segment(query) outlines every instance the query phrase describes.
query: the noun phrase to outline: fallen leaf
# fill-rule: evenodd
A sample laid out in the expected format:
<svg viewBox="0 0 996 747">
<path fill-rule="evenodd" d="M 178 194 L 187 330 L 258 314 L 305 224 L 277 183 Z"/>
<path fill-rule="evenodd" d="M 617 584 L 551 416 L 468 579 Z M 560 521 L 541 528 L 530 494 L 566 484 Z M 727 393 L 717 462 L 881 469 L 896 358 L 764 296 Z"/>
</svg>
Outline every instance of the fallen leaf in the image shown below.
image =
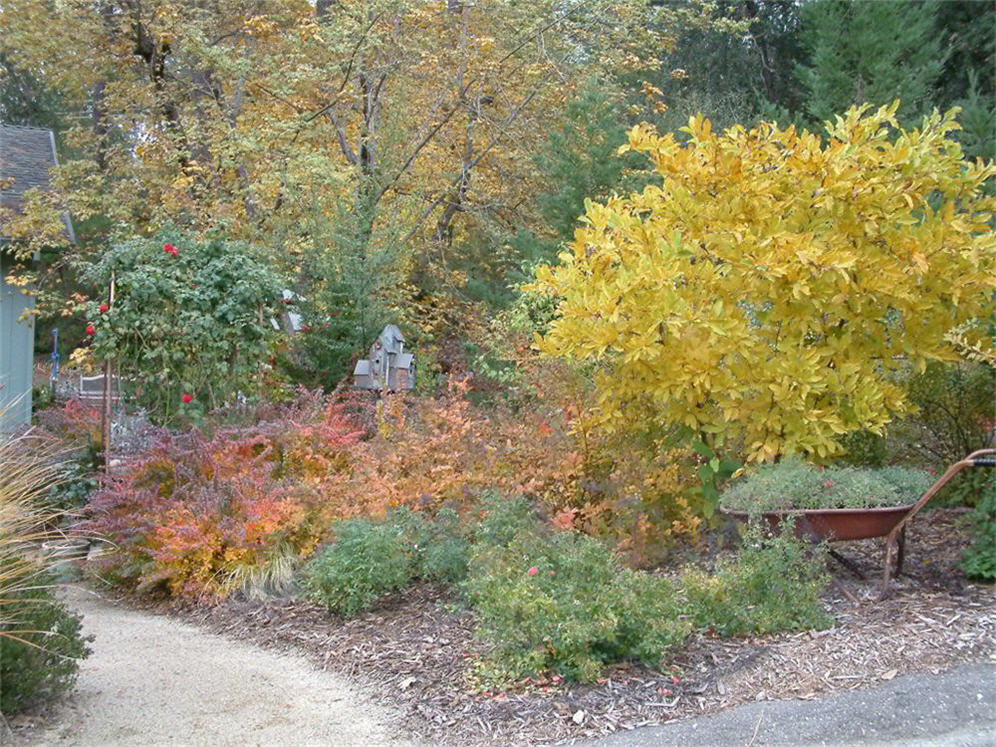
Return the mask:
<svg viewBox="0 0 996 747">
<path fill-rule="evenodd" d="M 890 680 L 896 677 L 898 673 L 898 669 L 891 669 L 881 675 L 881 680 Z"/>
</svg>

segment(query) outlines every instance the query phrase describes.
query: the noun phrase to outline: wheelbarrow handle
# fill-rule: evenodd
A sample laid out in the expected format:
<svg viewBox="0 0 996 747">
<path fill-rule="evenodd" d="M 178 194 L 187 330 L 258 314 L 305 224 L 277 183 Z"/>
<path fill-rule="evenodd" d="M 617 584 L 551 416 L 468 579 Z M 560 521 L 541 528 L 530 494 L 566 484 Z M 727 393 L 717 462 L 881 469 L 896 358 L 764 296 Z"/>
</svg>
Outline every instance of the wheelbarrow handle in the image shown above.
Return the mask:
<svg viewBox="0 0 996 747">
<path fill-rule="evenodd" d="M 878 599 L 884 599 L 888 592 L 888 585 L 891 572 L 891 564 L 893 555 L 897 548 L 898 537 L 908 523 L 923 507 L 931 499 L 957 474 L 966 468 L 977 466 L 996 466 L 996 449 L 982 449 L 974 452 L 949 467 L 925 493 L 903 518 L 894 527 L 888 535 L 886 547 L 886 559 L 884 576 Z"/>
<path fill-rule="evenodd" d="M 996 457 L 996 449 L 992 448 L 987 448 L 983 449 L 977 450 L 968 455 L 965 459 L 968 460 L 973 460 L 980 457 Z"/>
</svg>

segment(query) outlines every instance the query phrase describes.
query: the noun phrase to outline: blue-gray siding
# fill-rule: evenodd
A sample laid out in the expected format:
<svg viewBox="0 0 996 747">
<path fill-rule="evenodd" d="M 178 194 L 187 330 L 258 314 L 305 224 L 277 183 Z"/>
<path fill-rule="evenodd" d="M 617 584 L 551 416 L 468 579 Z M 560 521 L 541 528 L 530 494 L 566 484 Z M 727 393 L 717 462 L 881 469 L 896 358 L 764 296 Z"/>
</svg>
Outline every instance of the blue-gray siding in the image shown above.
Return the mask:
<svg viewBox="0 0 996 747">
<path fill-rule="evenodd" d="M 34 317 L 19 321 L 25 311 L 34 308 L 34 297 L 25 296 L 22 288 L 11 286 L 6 281 L 12 264 L 9 256 L 0 247 L 0 431 L 9 430 L 30 423 L 31 411 L 31 396 L 34 344 Z"/>
</svg>

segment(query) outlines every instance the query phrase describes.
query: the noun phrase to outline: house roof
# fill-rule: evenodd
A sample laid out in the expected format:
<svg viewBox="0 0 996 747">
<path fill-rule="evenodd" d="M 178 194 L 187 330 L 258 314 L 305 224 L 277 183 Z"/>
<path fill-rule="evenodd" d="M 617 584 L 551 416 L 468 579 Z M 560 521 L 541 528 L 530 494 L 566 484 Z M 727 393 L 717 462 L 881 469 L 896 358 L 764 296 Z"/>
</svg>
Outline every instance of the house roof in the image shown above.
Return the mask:
<svg viewBox="0 0 996 747">
<path fill-rule="evenodd" d="M 400 329 L 395 324 L 387 324 L 379 336 L 380 342 L 389 353 L 398 353 L 402 350 L 405 339 Z"/>
<path fill-rule="evenodd" d="M 353 374 L 355 376 L 365 376 L 370 374 L 370 360 L 362 359 L 357 361 Z"/>
<path fill-rule="evenodd" d="M 13 184 L 8 188 L 0 190 L 0 207 L 17 210 L 23 200 L 23 194 L 28 190 L 34 188 L 47 188 L 49 184 L 49 170 L 58 164 L 53 131 L 47 129 L 16 125 L 0 124 L 0 180 L 13 179 Z M 63 217 L 69 239 L 75 241 L 71 224 L 67 215 Z"/>
</svg>

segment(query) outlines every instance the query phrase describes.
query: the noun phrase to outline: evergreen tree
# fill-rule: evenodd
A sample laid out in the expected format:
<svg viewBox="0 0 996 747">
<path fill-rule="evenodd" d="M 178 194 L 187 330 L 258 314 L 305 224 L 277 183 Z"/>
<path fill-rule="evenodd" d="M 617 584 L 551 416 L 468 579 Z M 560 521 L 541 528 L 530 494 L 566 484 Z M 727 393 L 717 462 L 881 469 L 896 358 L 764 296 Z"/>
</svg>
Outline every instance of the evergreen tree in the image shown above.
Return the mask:
<svg viewBox="0 0 996 747">
<path fill-rule="evenodd" d="M 536 195 L 536 202 L 544 229 L 540 234 L 521 229 L 513 242 L 517 255 L 526 262 L 552 261 L 563 242 L 571 240 L 579 219 L 585 209 L 585 199 L 604 200 L 614 192 L 637 187 L 626 179 L 627 167 L 636 166 L 633 157 L 620 157 L 617 151 L 626 141 L 625 119 L 619 107 L 595 81 L 589 81 L 575 101 L 569 103 L 564 124 L 550 133 L 542 150 L 535 158 L 535 163 L 546 187 Z"/>
<path fill-rule="evenodd" d="M 941 4 L 937 16 L 942 38 L 949 51 L 937 98 L 939 107 L 960 106 L 963 111 L 959 119 L 963 130 L 955 136 L 962 144 L 968 157 L 996 158 L 996 0 L 949 0 Z"/>
<path fill-rule="evenodd" d="M 722 32 L 715 29 L 694 30 L 686 35 L 684 44 L 666 57 L 661 81 L 656 82 L 665 92 L 664 99 L 669 108 L 663 122 L 656 123 L 661 131 L 683 127 L 691 114 L 702 113 L 709 117 L 715 126 L 724 128 L 737 123 L 747 124 L 768 116 L 771 109 L 797 110 L 801 100 L 798 84 L 792 70 L 800 58 L 799 33 L 802 6 L 795 0 L 721 0 L 717 5 L 716 16 L 741 25 L 739 33 Z M 671 71 L 681 70 L 682 77 L 671 79 Z"/>
<path fill-rule="evenodd" d="M 945 64 L 946 49 L 937 27 L 937 3 L 854 0 L 818 0 L 803 9 L 802 42 L 811 54 L 809 64 L 797 66 L 797 74 L 805 92 L 804 108 L 809 115 L 821 122 L 852 105 L 866 102 L 881 105 L 898 98 L 902 103 L 899 113 L 901 121 L 912 124 L 933 107 L 935 88 Z"/>
</svg>

